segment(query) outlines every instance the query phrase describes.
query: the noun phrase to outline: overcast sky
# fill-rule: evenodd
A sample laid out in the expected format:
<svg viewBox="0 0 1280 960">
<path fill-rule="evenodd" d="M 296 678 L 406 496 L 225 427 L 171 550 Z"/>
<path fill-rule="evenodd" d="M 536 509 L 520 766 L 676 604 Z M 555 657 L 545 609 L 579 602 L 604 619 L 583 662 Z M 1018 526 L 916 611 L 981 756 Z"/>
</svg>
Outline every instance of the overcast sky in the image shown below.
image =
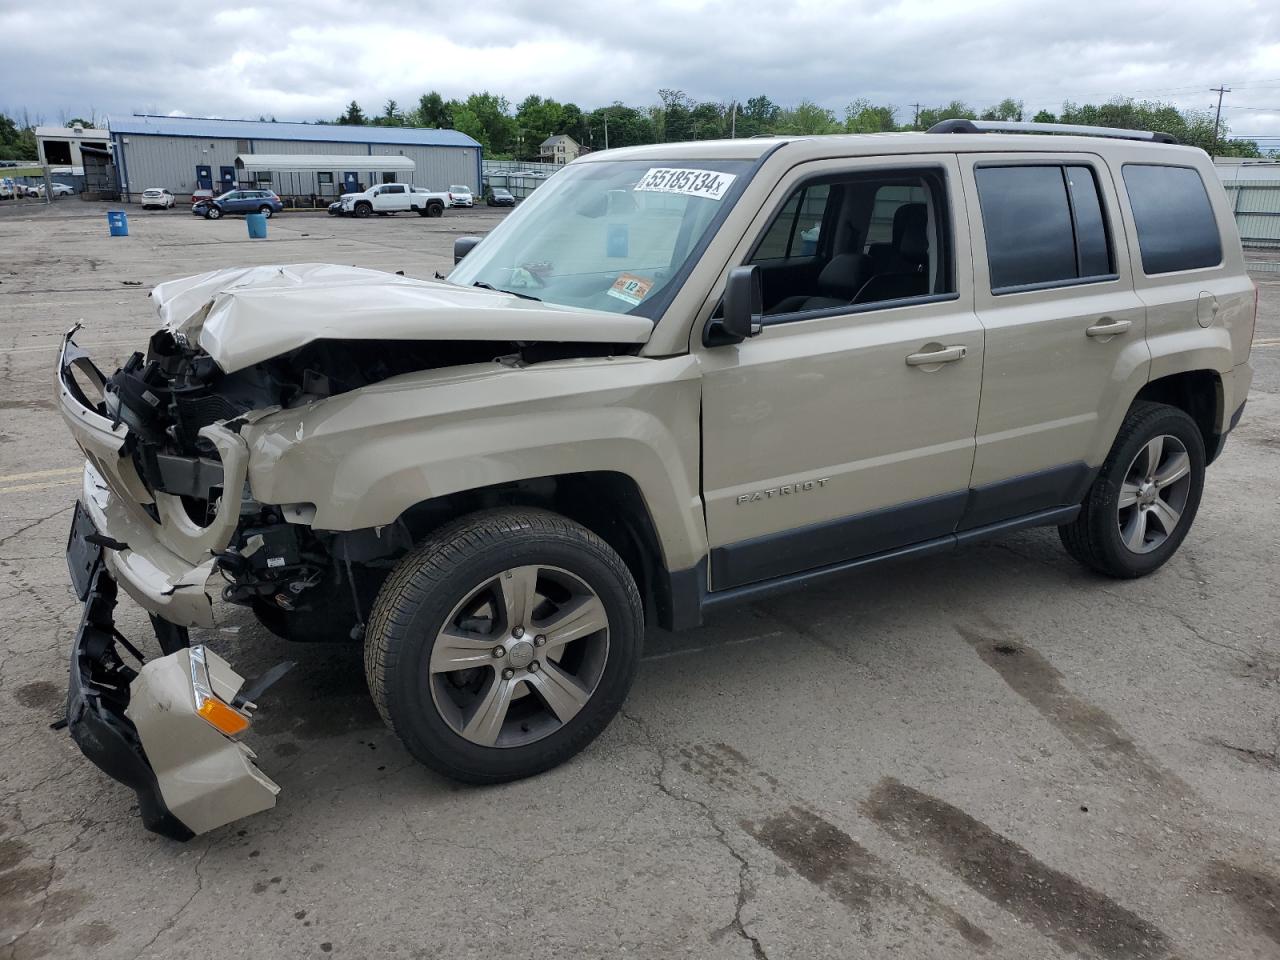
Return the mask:
<svg viewBox="0 0 1280 960">
<path fill-rule="evenodd" d="M 140 112 L 297 120 L 332 119 L 354 98 L 374 114 L 389 97 L 408 107 L 430 88 L 452 97 L 487 88 L 516 102 L 531 92 L 593 108 L 618 99 L 637 106 L 655 102 L 658 87 L 681 88 L 698 100 L 744 99 L 762 93 L 785 105 L 807 97 L 842 114 L 844 105 L 859 96 L 894 104 L 902 120 L 914 104 L 962 99 L 980 107 L 1009 95 L 1026 101 L 1029 110 L 1126 95 L 1206 108 L 1214 102 L 1211 86 L 1232 85 L 1224 113 L 1234 133 L 1280 135 L 1280 3 L 1275 0 L 1112 0 L 892 3 L 885 0 L 740 0 L 736 2 L 535 0 L 398 3 L 394 0 L 269 0 L 242 7 L 174 0 L 162 4 L 135 0 L 65 0 L 52 6 L 0 0 L 0 110 L 29 112 L 47 122 L 93 110 L 100 114 Z"/>
</svg>

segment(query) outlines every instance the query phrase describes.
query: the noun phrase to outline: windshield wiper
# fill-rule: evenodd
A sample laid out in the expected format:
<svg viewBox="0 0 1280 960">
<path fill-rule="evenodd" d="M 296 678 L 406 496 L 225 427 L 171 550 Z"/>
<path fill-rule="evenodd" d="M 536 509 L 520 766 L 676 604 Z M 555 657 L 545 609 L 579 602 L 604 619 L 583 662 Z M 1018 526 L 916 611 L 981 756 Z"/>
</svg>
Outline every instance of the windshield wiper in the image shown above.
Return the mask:
<svg viewBox="0 0 1280 960">
<path fill-rule="evenodd" d="M 481 281 L 474 281 L 472 286 L 497 292 L 502 292 L 523 299 L 534 301 L 541 302 L 541 298 L 524 293 L 498 288 L 487 282 Z"/>
</svg>

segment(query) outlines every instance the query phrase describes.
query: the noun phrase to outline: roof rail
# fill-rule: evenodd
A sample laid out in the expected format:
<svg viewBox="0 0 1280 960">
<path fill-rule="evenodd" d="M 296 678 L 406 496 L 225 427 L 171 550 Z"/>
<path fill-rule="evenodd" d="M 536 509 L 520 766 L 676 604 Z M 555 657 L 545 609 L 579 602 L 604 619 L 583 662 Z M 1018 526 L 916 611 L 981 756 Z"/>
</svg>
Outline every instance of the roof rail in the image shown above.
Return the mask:
<svg viewBox="0 0 1280 960">
<path fill-rule="evenodd" d="M 979 133 L 1002 132 L 1057 134 L 1075 135 L 1144 141 L 1168 144 L 1178 144 L 1176 138 L 1165 132 L 1135 130 L 1085 125 L 992 120 L 947 119 L 934 124 L 925 132 L 930 133 Z"/>
</svg>

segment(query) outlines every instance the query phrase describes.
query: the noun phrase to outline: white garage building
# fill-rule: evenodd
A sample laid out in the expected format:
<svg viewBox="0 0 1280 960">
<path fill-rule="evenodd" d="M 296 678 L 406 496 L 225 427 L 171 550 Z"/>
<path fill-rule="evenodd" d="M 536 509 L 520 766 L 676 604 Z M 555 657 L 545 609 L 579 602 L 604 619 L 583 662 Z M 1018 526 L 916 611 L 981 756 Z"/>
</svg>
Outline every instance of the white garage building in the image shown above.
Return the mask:
<svg viewBox="0 0 1280 960">
<path fill-rule="evenodd" d="M 111 117 L 108 126 L 121 200 L 132 200 L 149 187 L 164 187 L 180 197 L 202 188 L 220 192 L 240 186 L 274 190 L 283 197 L 331 197 L 382 182 L 404 182 L 436 190 L 447 190 L 451 184 L 466 184 L 479 193 L 482 175 L 482 146 L 471 137 L 454 130 L 148 116 Z"/>
</svg>

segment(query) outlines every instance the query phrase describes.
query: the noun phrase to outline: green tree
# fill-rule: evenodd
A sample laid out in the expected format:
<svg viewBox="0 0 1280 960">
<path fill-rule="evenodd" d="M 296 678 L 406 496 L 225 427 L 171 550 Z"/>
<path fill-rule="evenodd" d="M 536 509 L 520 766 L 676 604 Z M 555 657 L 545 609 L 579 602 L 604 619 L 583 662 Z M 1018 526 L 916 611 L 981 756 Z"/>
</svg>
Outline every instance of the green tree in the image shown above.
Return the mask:
<svg viewBox="0 0 1280 960">
<path fill-rule="evenodd" d="M 889 132 L 896 131 L 895 110 L 892 106 L 872 104 L 869 100 L 860 98 L 852 102 L 846 107 L 844 129 L 851 133 L 866 133 Z"/>
<path fill-rule="evenodd" d="M 407 119 L 394 99 L 388 99 L 384 105 L 383 113 L 372 121 L 375 125 L 387 127 L 401 127 L 407 124 Z"/>
<path fill-rule="evenodd" d="M 1033 118 L 1033 122 L 1040 123 L 1058 123 L 1056 115 L 1049 111 L 1042 109 L 1036 113 Z"/>
<path fill-rule="evenodd" d="M 693 138 L 700 140 L 717 139 L 727 136 L 727 113 L 723 105 L 707 102 L 696 104 L 690 112 L 689 120 Z"/>
<path fill-rule="evenodd" d="M 943 120 L 955 118 L 970 119 L 978 119 L 977 113 L 969 105 L 957 100 L 952 100 L 949 104 L 939 107 L 922 107 L 920 111 L 916 129 L 926 129 Z"/>
<path fill-rule="evenodd" d="M 808 99 L 800 101 L 795 107 L 782 110 L 776 128 L 777 133 L 788 135 L 819 135 L 840 132 L 842 128 L 837 122 L 835 115 L 831 110 L 821 107 Z"/>
<path fill-rule="evenodd" d="M 608 125 L 608 144 L 610 148 L 647 144 L 657 142 L 653 122 L 650 116 L 646 113 L 616 101 L 613 105 L 594 110 L 584 117 L 584 139 L 580 141 L 596 149 L 605 149 L 604 129 L 606 121 Z"/>
<path fill-rule="evenodd" d="M 413 123 L 418 126 L 433 128 L 450 128 L 453 122 L 443 97 L 436 91 L 431 91 L 420 96 L 417 108 L 413 114 Z"/>
<path fill-rule="evenodd" d="M 0 159 L 7 160 L 35 161 L 38 157 L 33 127 L 28 123 L 20 126 L 17 121 L 4 114 L 0 114 Z"/>
<path fill-rule="evenodd" d="M 768 96 L 759 95 L 749 99 L 739 107 L 736 123 L 736 135 L 741 138 L 773 133 L 782 110 Z"/>
<path fill-rule="evenodd" d="M 1024 115 L 1024 106 L 1023 101 L 1006 98 L 996 105 L 989 107 L 981 113 L 980 119 L 996 121 L 1011 121 L 1022 122 Z"/>
<path fill-rule="evenodd" d="M 696 102 L 682 91 L 668 88 L 659 89 L 660 106 L 655 109 L 654 118 L 655 125 L 660 127 L 661 142 L 678 142 L 696 139 L 694 121 L 692 115 Z"/>
<path fill-rule="evenodd" d="M 1208 111 L 1182 110 L 1172 105 L 1156 101 L 1138 101 L 1128 98 L 1118 98 L 1103 104 L 1086 104 L 1064 103 L 1060 119 L 1064 123 L 1069 123 L 1165 132 L 1170 134 L 1181 143 L 1198 147 L 1207 151 L 1213 150 L 1216 141 L 1218 155 L 1250 157 L 1261 156 L 1255 141 L 1230 139 L 1228 126 L 1223 122 L 1215 136 L 1213 112 Z"/>
<path fill-rule="evenodd" d="M 353 99 L 348 106 L 345 113 L 339 116 L 336 121 L 338 124 L 353 125 L 366 125 L 367 119 L 357 102 Z"/>
</svg>

